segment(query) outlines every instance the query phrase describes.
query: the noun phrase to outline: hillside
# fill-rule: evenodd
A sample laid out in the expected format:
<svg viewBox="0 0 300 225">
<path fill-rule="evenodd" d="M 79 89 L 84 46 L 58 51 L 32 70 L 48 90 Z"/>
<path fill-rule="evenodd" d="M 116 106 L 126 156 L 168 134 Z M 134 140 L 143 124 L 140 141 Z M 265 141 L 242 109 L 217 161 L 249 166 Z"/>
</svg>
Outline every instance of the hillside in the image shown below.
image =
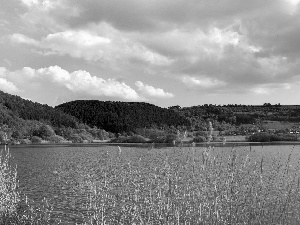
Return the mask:
<svg viewBox="0 0 300 225">
<path fill-rule="evenodd" d="M 0 91 L 0 107 L 1 113 L 5 119 L 10 121 L 9 124 L 12 124 L 16 122 L 19 123 L 19 119 L 28 120 L 33 120 L 42 121 L 50 124 L 55 127 L 60 127 L 64 126 L 65 127 L 78 128 L 78 121 L 76 118 L 55 109 L 49 106 L 38 103 L 33 102 L 29 100 L 26 100 L 18 96 L 8 94 Z M 7 124 L 9 122 L 4 122 Z"/>
<path fill-rule="evenodd" d="M 58 109 L 77 118 L 82 122 L 90 126 L 96 126 L 111 132 L 117 133 L 122 132 L 135 131 L 136 128 L 154 127 L 173 126 L 175 127 L 180 126 L 189 126 L 191 121 L 172 110 L 159 107 L 148 103 L 140 102 L 115 102 L 107 101 L 85 100 L 78 100 L 59 105 L 54 109 Z"/>
<path fill-rule="evenodd" d="M 95 140 L 96 139 L 103 140 L 108 138 L 109 134 L 103 130 L 95 128 L 91 128 L 84 124 L 80 123 L 78 119 L 61 111 L 57 110 L 50 106 L 32 102 L 33 101 L 22 99 L 21 97 L 8 94 L 0 91 L 0 143 L 5 142 L 5 136 L 14 143 L 29 143 L 34 142 L 38 143 L 45 142 L 53 142 L 57 143 L 66 141 L 79 142 Z"/>
</svg>

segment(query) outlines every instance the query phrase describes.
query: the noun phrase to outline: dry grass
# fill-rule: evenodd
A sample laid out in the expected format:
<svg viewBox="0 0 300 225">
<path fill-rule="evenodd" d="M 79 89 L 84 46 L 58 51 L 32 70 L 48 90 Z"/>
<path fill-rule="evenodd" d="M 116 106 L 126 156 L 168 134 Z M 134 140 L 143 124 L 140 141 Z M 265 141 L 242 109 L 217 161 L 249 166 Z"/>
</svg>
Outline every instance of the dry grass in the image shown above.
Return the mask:
<svg viewBox="0 0 300 225">
<path fill-rule="evenodd" d="M 133 150 L 134 154 L 121 150 L 116 157 L 108 154 L 103 155 L 104 161 L 102 169 L 98 175 L 98 180 L 87 180 L 86 188 L 91 187 L 89 210 L 93 212 L 89 224 L 300 224 L 299 168 L 297 164 L 291 164 L 291 156 L 284 161 L 274 158 L 252 158 L 251 153 L 242 155 L 233 149 L 227 156 L 212 153 L 214 148 L 200 149 L 190 148 L 188 152 L 178 148 L 171 152 L 155 150 L 149 152 Z"/>
<path fill-rule="evenodd" d="M 17 191 L 16 192 L 17 184 L 17 175 L 16 168 L 12 168 L 9 163 L 10 156 L 9 151 L 5 145 L 5 149 L 0 151 L 0 212 L 2 212 L 6 211 L 7 213 L 11 213 L 15 211 L 16 211 L 16 207 L 18 202 L 19 202 L 19 195 Z"/>
<path fill-rule="evenodd" d="M 17 173 L 16 168 L 11 165 L 11 157 L 9 151 L 6 147 L 2 150 L 0 150 L 0 225 L 30 225 L 35 224 L 37 225 L 50 224 L 50 216 L 51 208 L 45 200 L 44 203 L 40 208 L 34 206 L 34 203 L 29 201 L 26 196 L 22 197 L 17 190 L 18 186 Z"/>
</svg>

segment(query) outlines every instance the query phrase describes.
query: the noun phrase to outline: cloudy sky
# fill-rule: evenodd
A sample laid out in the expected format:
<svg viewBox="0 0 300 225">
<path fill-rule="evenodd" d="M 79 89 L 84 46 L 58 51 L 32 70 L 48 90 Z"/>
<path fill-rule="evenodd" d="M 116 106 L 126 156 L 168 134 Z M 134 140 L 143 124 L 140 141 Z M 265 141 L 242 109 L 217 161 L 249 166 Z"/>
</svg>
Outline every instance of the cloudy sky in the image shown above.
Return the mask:
<svg viewBox="0 0 300 225">
<path fill-rule="evenodd" d="M 121 101 L 143 101 L 164 107 L 175 105 L 186 106 L 209 104 L 261 104 L 265 103 L 300 104 L 300 0 L 151 0 L 5 0 L 0 3 L 0 90 L 42 103 L 54 106 L 64 102 L 79 99 L 89 99 Z"/>
</svg>

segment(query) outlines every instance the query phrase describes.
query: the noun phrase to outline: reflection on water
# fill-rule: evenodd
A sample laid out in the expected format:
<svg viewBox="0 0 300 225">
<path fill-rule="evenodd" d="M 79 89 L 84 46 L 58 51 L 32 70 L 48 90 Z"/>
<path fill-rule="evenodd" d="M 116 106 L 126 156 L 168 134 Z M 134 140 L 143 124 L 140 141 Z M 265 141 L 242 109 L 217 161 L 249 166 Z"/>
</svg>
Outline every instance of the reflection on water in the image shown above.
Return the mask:
<svg viewBox="0 0 300 225">
<path fill-rule="evenodd" d="M 119 149 L 115 146 L 96 145 L 87 147 L 85 146 L 72 145 L 74 146 L 11 146 L 10 149 L 14 161 L 17 165 L 18 177 L 20 184 L 20 191 L 38 204 L 40 204 L 45 197 L 53 208 L 54 212 L 53 217 L 61 220 L 65 224 L 69 223 L 72 224 L 83 222 L 83 218 L 87 218 L 87 210 L 88 198 L 85 184 L 90 180 L 99 180 L 103 175 L 102 169 L 104 165 L 110 163 L 109 159 L 117 156 Z M 125 148 L 127 158 L 143 157 L 142 152 L 146 151 L 149 146 L 144 145 L 145 149 L 133 150 L 139 148 Z M 268 148 L 263 147 L 263 151 L 266 151 Z M 291 149 L 291 146 L 287 146 L 286 149 Z M 133 154 L 140 154 L 137 156 L 133 156 Z M 174 151 L 165 149 L 164 151 Z M 281 150 L 286 147 L 280 147 Z M 226 150 L 230 148 L 222 148 Z"/>
</svg>

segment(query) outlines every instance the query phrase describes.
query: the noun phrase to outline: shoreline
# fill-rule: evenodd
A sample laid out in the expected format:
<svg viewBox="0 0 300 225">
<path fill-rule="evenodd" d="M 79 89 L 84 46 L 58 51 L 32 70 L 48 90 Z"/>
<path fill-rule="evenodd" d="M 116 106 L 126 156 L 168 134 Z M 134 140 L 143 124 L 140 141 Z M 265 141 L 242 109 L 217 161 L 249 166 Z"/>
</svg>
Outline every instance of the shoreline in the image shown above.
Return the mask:
<svg viewBox="0 0 300 225">
<path fill-rule="evenodd" d="M 14 145 L 8 144 L 5 146 L 7 146 L 11 148 L 36 148 L 40 147 L 44 148 L 53 147 L 89 147 L 87 146 L 96 147 L 109 146 L 132 147 L 156 148 L 169 147 L 192 147 L 192 143 L 183 143 L 183 145 L 175 145 L 175 146 L 171 143 L 114 143 L 103 142 L 99 143 L 60 143 L 54 144 L 56 143 L 34 144 L 22 144 Z M 256 146 L 285 145 L 300 145 L 300 141 L 288 141 L 260 142 L 248 142 L 238 141 L 234 142 L 230 141 L 232 142 L 225 142 L 227 143 L 219 142 L 211 142 L 195 143 L 195 147 L 206 147 L 211 146 L 215 147 L 242 146 Z"/>
</svg>

